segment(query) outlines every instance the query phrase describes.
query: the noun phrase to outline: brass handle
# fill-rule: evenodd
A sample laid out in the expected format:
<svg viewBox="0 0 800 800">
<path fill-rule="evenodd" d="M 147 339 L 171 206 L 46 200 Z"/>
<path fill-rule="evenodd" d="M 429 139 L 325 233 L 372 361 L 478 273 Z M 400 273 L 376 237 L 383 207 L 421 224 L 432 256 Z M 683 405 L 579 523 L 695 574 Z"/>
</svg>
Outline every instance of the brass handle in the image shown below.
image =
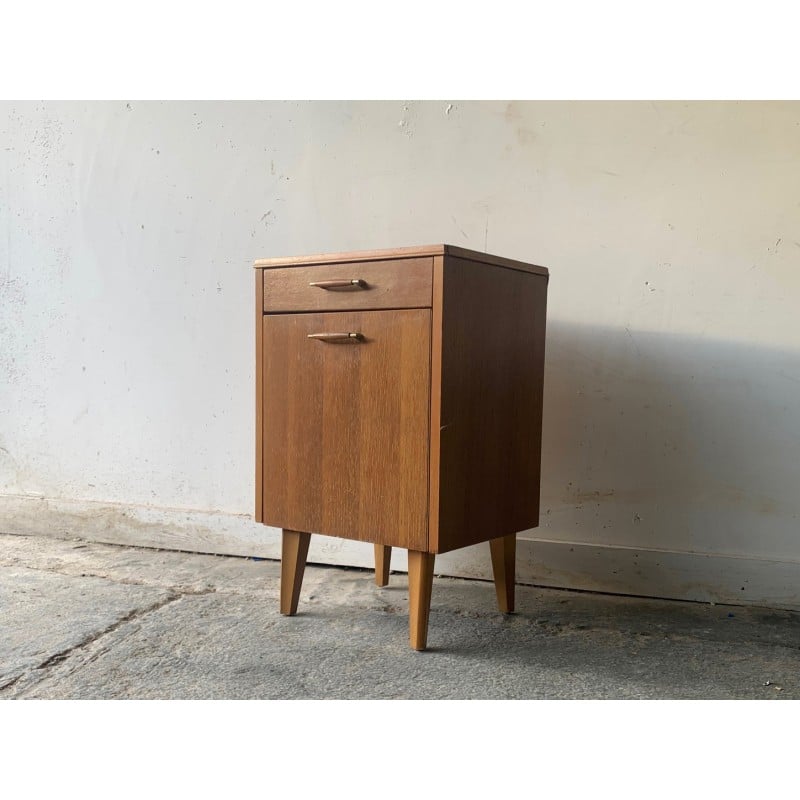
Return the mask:
<svg viewBox="0 0 800 800">
<path fill-rule="evenodd" d="M 347 279 L 345 280 L 327 280 L 314 282 L 310 282 L 308 286 L 320 288 L 327 290 L 334 289 L 350 289 L 355 288 L 364 289 L 368 287 L 365 281 L 361 279 Z"/>
<path fill-rule="evenodd" d="M 307 338 L 319 340 L 325 342 L 348 341 L 359 341 L 363 339 L 362 334 L 357 332 L 349 332 L 347 333 L 320 333 L 308 334 Z"/>
</svg>

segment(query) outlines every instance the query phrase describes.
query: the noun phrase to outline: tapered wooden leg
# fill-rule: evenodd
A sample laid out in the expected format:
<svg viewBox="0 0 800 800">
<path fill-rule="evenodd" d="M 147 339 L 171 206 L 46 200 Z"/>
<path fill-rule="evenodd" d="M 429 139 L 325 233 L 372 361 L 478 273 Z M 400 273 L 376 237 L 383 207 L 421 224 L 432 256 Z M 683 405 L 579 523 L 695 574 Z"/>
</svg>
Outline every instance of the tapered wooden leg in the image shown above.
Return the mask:
<svg viewBox="0 0 800 800">
<path fill-rule="evenodd" d="M 375 557 L 375 581 L 378 586 L 383 587 L 388 585 L 389 581 L 391 555 L 392 547 L 376 544 L 374 545 Z"/>
<path fill-rule="evenodd" d="M 427 634 L 432 588 L 434 562 L 435 556 L 431 553 L 408 550 L 409 601 L 409 632 L 410 644 L 413 649 L 420 651 L 425 650 L 427 642 Z"/>
<path fill-rule="evenodd" d="M 310 541 L 310 533 L 301 532 L 283 529 L 282 536 L 281 580 L 280 591 L 280 613 L 286 615 L 296 615 L 299 597 Z"/>
<path fill-rule="evenodd" d="M 515 605 L 515 574 L 516 534 L 490 540 L 491 557 L 497 598 L 499 610 L 504 613 L 513 613 Z"/>
</svg>

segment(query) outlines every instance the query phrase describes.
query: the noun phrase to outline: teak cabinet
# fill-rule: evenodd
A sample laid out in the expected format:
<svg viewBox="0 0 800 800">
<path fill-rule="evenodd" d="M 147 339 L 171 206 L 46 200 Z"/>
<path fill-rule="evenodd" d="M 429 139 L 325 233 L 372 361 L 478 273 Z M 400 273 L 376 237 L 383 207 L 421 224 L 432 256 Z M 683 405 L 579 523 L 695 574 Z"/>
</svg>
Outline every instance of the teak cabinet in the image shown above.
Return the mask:
<svg viewBox="0 0 800 800">
<path fill-rule="evenodd" d="M 499 608 L 504 612 L 514 611 L 515 533 L 538 525 L 543 374 L 548 273 L 547 268 L 446 245 L 256 261 L 256 520 L 282 529 L 281 613 L 296 613 L 310 535 L 315 533 L 375 543 L 377 585 L 387 585 L 392 546 L 408 549 L 410 642 L 416 650 L 425 650 L 435 555 L 489 540 Z"/>
</svg>

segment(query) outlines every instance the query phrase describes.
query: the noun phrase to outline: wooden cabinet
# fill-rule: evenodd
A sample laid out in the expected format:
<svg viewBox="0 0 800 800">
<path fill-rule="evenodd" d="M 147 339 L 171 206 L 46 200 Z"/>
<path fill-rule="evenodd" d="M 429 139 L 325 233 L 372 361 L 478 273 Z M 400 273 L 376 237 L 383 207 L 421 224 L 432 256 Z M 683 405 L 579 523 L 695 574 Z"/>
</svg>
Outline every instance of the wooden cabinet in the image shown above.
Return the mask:
<svg viewBox="0 0 800 800">
<path fill-rule="evenodd" d="M 310 534 L 325 534 L 375 543 L 377 584 L 387 584 L 392 546 L 408 549 L 410 640 L 414 649 L 425 650 L 435 554 L 489 540 L 499 606 L 504 613 L 514 611 L 515 533 L 538 525 L 545 317 L 548 271 L 542 267 L 445 245 L 426 247 L 256 261 L 256 520 L 283 529 L 281 612 L 296 613 Z"/>
</svg>

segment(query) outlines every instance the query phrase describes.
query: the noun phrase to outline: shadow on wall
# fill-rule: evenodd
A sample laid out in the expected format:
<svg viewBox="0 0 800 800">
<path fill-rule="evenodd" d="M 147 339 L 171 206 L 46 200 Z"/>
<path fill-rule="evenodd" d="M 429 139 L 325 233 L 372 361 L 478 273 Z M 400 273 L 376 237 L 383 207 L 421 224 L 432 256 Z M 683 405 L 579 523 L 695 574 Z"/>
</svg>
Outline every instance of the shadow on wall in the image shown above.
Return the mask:
<svg viewBox="0 0 800 800">
<path fill-rule="evenodd" d="M 534 534 L 538 538 L 591 544 L 741 556 L 800 562 L 800 353 L 743 343 L 627 329 L 608 328 L 548 320 L 546 363 L 540 528 Z"/>
</svg>

